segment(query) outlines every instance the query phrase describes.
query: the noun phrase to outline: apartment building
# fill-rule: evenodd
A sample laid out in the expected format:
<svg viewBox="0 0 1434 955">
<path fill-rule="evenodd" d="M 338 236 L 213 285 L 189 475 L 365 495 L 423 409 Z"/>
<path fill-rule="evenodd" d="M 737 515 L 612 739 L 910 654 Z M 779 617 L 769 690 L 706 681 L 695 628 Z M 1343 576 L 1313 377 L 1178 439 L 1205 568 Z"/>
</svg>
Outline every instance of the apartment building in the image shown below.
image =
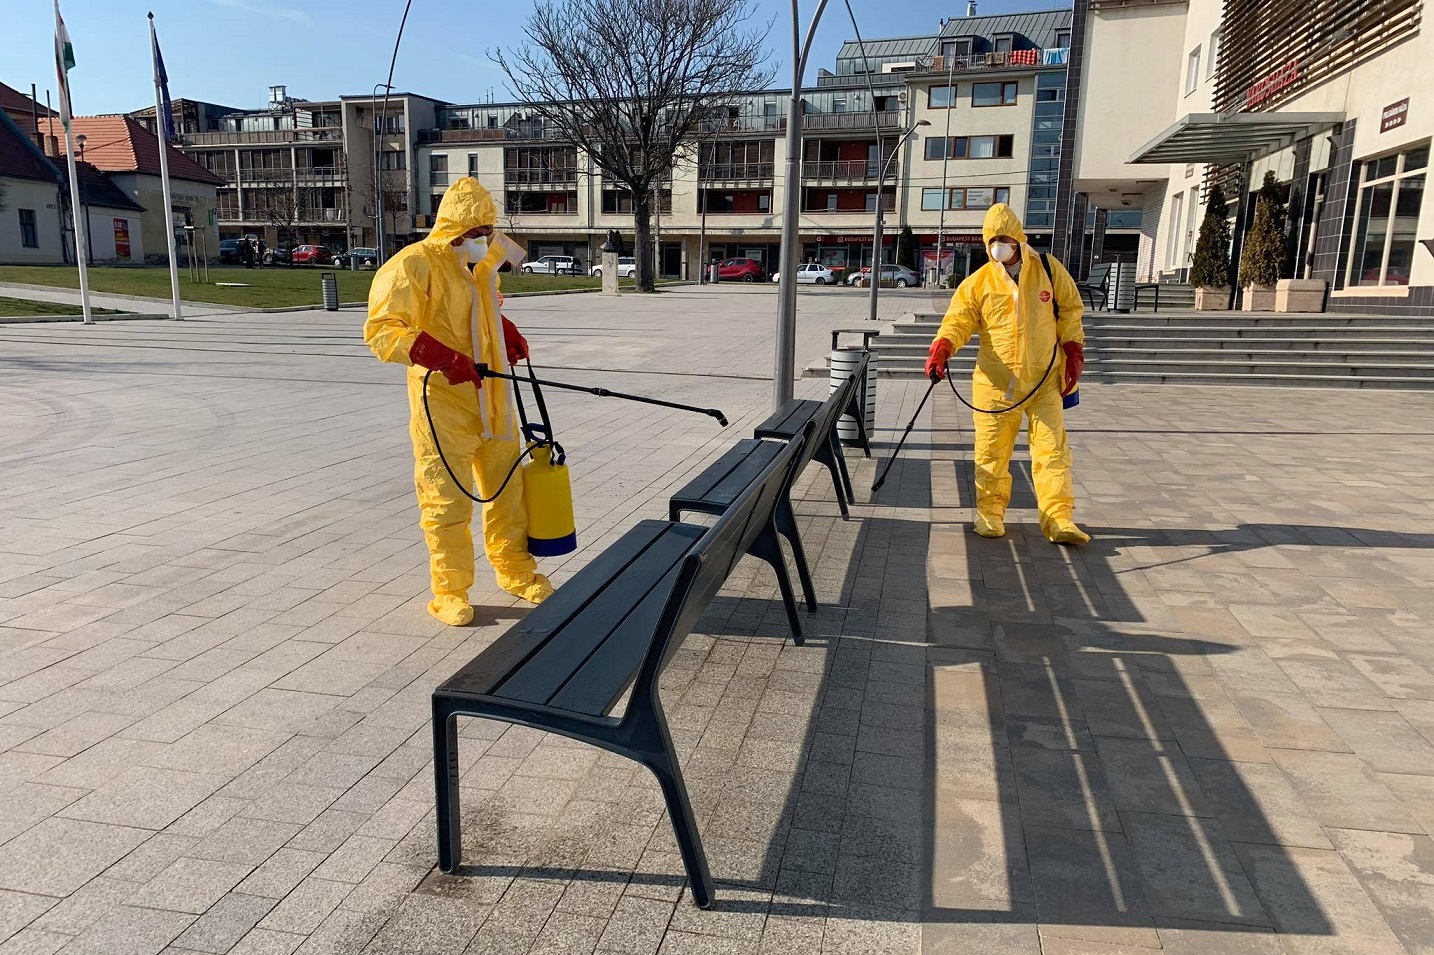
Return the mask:
<svg viewBox="0 0 1434 955">
<path fill-rule="evenodd" d="M 1184 277 L 1189 268 L 1209 186 L 1218 181 L 1225 187 L 1238 226 L 1247 227 L 1254 212 L 1250 194 L 1271 170 L 1287 190 L 1286 277 L 1324 280 L 1333 310 L 1434 315 L 1434 257 L 1419 246 L 1434 234 L 1434 205 L 1424 201 L 1429 148 L 1434 131 L 1434 101 L 1422 97 L 1419 78 L 1427 70 L 1429 46 L 1420 34 L 1434 0 L 1362 0 L 1339 4 L 1311 4 L 1296 0 L 1078 0 L 1073 15 L 1086 50 L 1074 176 L 1076 193 L 1103 208 L 1138 207 L 1144 211 L 1138 278 Z M 1136 82 L 1144 95 L 1128 95 Z"/>
<path fill-rule="evenodd" d="M 921 266 L 965 273 L 982 261 L 980 222 L 993 202 L 1008 202 L 1025 214 L 1035 242 L 1049 244 L 1055 227 L 1062 149 L 1066 142 L 1065 87 L 1071 37 L 1071 11 L 1054 10 L 1025 14 L 951 18 L 930 35 L 848 42 L 803 94 L 800 222 L 801 258 L 850 269 L 871 264 L 873 216 L 880 201 L 888 223 L 881 258 L 893 261 L 901 225 L 913 228 Z M 591 263 L 609 228 L 631 236 L 631 198 L 574 148 L 556 142 L 552 131 L 514 102 L 439 106 L 436 128 L 418 133 L 422 200 L 431 216 L 452 178 L 473 174 L 501 199 L 505 228 L 527 244 L 531 255 L 569 254 Z M 771 269 L 777 263 L 783 207 L 788 89 L 747 92 L 735 98 L 726 115 L 703 125 L 660 193 L 655 221 L 661 274 L 695 278 L 699 263 L 739 256 L 756 259 Z M 1137 207 L 1107 222 L 1106 255 L 1134 255 L 1142 212 Z M 905 131 L 920 122 L 919 135 L 896 147 Z"/>
<path fill-rule="evenodd" d="M 1094 248 L 1086 236 L 1098 223 L 1094 207 L 1069 215 L 1076 117 L 1067 98 L 1067 76 L 1077 71 L 1071 10 L 978 17 L 971 3 L 968 16 L 943 20 L 931 34 L 846 43 L 802 94 L 799 225 L 802 258 L 851 269 L 871 264 L 873 219 L 879 202 L 888 221 L 880 259 L 892 261 L 903 225 L 914 230 L 920 266 L 964 274 L 984 261 L 979 229 L 986 207 L 1005 201 L 1024 214 L 1035 243 L 1070 248 L 1077 259 L 1135 257 L 1144 206 L 1124 207 L 1099 216 L 1101 244 Z M 177 99 L 176 114 L 185 151 L 227 182 L 220 192 L 221 235 L 260 234 L 269 244 L 313 242 L 343 247 L 374 246 L 381 223 L 389 252 L 427 233 L 447 185 L 460 175 L 473 174 L 495 194 L 504 227 L 527 246 L 531 255 L 570 254 L 590 265 L 610 228 L 632 240 L 631 196 L 520 103 L 449 104 L 410 93 L 393 93 L 384 112 L 382 97 L 368 93 L 315 102 L 291 98 L 283 86 L 271 88 L 268 106 L 253 111 Z M 696 133 L 656 197 L 655 233 L 659 270 L 664 276 L 696 278 L 702 263 L 732 257 L 754 258 L 772 270 L 778 260 L 784 193 L 788 89 L 743 92 Z M 153 108 L 133 114 L 152 124 Z M 902 134 L 920 122 L 917 135 L 903 141 Z"/>
</svg>

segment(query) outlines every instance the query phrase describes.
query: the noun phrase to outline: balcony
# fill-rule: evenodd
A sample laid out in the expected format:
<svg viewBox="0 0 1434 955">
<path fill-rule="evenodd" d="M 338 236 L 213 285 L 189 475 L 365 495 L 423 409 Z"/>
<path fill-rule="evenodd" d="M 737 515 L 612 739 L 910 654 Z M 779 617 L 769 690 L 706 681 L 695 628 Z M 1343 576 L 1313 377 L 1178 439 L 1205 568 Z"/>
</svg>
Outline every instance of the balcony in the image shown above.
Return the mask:
<svg viewBox="0 0 1434 955">
<path fill-rule="evenodd" d="M 313 207 L 301 206 L 298 211 L 296 222 L 304 224 L 341 224 L 347 222 L 347 210 L 342 207 Z"/>
<path fill-rule="evenodd" d="M 774 177 L 774 162 L 757 162 L 753 163 L 703 163 L 699 169 L 699 179 L 704 182 L 771 182 Z"/>
<path fill-rule="evenodd" d="M 418 145 L 442 143 L 472 143 L 539 140 L 560 141 L 564 139 L 556 127 L 533 123 L 526 123 L 510 126 L 473 129 L 427 129 L 418 131 Z"/>
<path fill-rule="evenodd" d="M 578 176 L 575 166 L 551 169 L 513 168 L 504 168 L 504 181 L 506 186 L 541 188 L 551 186 L 567 187 L 576 185 Z"/>
<path fill-rule="evenodd" d="M 808 113 L 803 115 L 803 129 L 809 131 L 834 131 L 867 130 L 881 128 L 900 129 L 903 119 L 902 111 L 891 110 L 874 113 L 869 111 L 828 113 Z"/>
<path fill-rule="evenodd" d="M 845 183 L 858 183 L 874 180 L 881 174 L 882 168 L 880 162 L 864 160 L 843 160 L 841 161 L 810 161 L 802 163 L 802 175 L 804 180 L 816 182 Z M 891 176 L 898 176 L 899 163 L 892 163 L 887 173 Z"/>
<path fill-rule="evenodd" d="M 786 116 L 777 115 L 767 116 L 749 116 L 729 117 L 707 120 L 698 125 L 698 135 L 707 136 L 728 133 L 736 134 L 758 132 L 783 133 L 786 128 Z"/>
<path fill-rule="evenodd" d="M 1017 50 L 1010 52 L 992 52 L 950 56 L 937 55 L 917 58 L 916 73 L 961 73 L 977 71 L 1008 70 L 1029 70 L 1038 66 L 1066 66 L 1068 59 L 1069 48 L 1061 48 Z"/>
<path fill-rule="evenodd" d="M 321 127 L 286 130 L 254 131 L 226 131 L 183 134 L 180 138 L 183 146 L 204 146 L 284 144 L 307 142 L 342 142 L 343 130 L 337 127 Z"/>
<path fill-rule="evenodd" d="M 344 186 L 346 179 L 346 169 L 342 166 L 330 166 L 326 167 L 299 167 L 294 170 L 296 179 L 300 185 L 330 186 Z"/>
</svg>

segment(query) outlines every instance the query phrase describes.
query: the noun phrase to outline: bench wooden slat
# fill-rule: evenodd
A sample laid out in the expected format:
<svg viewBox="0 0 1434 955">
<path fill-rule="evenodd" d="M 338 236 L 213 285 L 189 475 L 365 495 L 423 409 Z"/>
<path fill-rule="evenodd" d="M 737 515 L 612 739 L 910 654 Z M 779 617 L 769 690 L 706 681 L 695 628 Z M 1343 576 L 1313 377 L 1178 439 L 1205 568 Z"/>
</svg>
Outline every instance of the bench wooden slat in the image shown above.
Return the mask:
<svg viewBox="0 0 1434 955">
<path fill-rule="evenodd" d="M 715 487 L 727 479 L 728 475 L 745 460 L 746 454 L 738 447 L 733 446 L 683 488 L 683 492 L 699 497 L 705 496 Z"/>
<path fill-rule="evenodd" d="M 823 402 L 811 399 L 796 399 L 786 404 L 754 429 L 754 436 L 759 437 L 768 437 L 789 439 L 799 433 L 805 425 L 819 410 Z"/>
<path fill-rule="evenodd" d="M 782 450 L 782 446 L 775 442 L 762 441 L 755 439 L 742 439 L 732 450 L 741 456 L 734 467 L 701 494 L 690 493 L 696 491 L 695 482 L 674 495 L 674 500 L 700 500 L 712 504 L 730 506 Z"/>
<path fill-rule="evenodd" d="M 610 576 L 602 591 L 586 604 L 578 621 L 557 629 L 491 692 L 495 697 L 545 706 L 578 667 L 614 633 L 682 560 L 706 528 L 652 521 L 664 531 L 618 574 Z M 628 661 L 634 672 L 641 659 L 640 655 Z M 649 635 L 656 618 L 649 622 Z"/>
<path fill-rule="evenodd" d="M 547 600 L 441 685 L 436 692 L 488 693 L 544 643 L 554 631 L 565 625 L 599 594 L 609 581 L 622 574 L 667 528 L 667 521 L 643 521 L 603 552 L 603 562 L 586 565 Z"/>
<path fill-rule="evenodd" d="M 630 685 L 647 650 L 681 568 L 680 560 L 647 595 L 628 617 L 593 653 L 571 677 L 549 698 L 549 705 L 563 710 L 593 714 L 607 713 Z"/>
</svg>

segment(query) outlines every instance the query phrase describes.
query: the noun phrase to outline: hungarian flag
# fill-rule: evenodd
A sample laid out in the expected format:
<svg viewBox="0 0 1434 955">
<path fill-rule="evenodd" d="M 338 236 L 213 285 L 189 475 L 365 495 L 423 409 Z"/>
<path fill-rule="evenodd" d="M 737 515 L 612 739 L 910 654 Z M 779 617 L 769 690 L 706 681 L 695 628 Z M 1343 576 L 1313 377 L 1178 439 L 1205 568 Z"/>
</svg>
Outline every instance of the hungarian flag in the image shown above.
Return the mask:
<svg viewBox="0 0 1434 955">
<path fill-rule="evenodd" d="M 172 143 L 176 141 L 171 99 L 168 87 L 168 79 L 154 26 L 153 15 L 150 13 L 150 26 L 152 45 L 152 53 L 155 84 L 160 93 L 161 105 L 160 127 L 165 142 Z"/>
<path fill-rule="evenodd" d="M 76 63 L 72 45 L 59 9 L 58 0 L 55 0 L 55 17 L 56 21 L 55 44 L 57 79 L 59 90 L 59 106 L 62 123 L 68 133 L 72 115 L 70 90 L 67 75 L 68 71 L 74 67 Z"/>
</svg>

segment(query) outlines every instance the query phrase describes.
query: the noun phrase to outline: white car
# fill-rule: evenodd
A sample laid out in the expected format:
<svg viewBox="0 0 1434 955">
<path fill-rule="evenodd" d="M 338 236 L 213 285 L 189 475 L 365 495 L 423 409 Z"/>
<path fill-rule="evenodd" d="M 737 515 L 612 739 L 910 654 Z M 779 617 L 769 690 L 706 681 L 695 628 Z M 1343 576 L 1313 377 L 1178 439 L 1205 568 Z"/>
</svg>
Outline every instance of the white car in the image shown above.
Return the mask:
<svg viewBox="0 0 1434 955">
<path fill-rule="evenodd" d="M 827 267 L 818 263 L 808 263 L 801 266 L 798 270 L 796 278 L 798 284 L 812 284 L 819 285 L 835 284 L 836 280 L 835 274 Z M 779 273 L 773 273 L 772 282 L 779 282 Z"/>
<path fill-rule="evenodd" d="M 618 259 L 617 270 L 619 278 L 630 278 L 635 276 L 636 268 L 634 257 L 621 257 Z M 603 271 L 601 264 L 596 264 L 590 268 L 590 276 L 595 277 L 601 277 Z"/>
<path fill-rule="evenodd" d="M 526 274 L 575 275 L 580 274 L 580 264 L 574 257 L 563 255 L 546 255 L 534 261 L 525 263 L 521 266 L 521 271 Z"/>
</svg>

